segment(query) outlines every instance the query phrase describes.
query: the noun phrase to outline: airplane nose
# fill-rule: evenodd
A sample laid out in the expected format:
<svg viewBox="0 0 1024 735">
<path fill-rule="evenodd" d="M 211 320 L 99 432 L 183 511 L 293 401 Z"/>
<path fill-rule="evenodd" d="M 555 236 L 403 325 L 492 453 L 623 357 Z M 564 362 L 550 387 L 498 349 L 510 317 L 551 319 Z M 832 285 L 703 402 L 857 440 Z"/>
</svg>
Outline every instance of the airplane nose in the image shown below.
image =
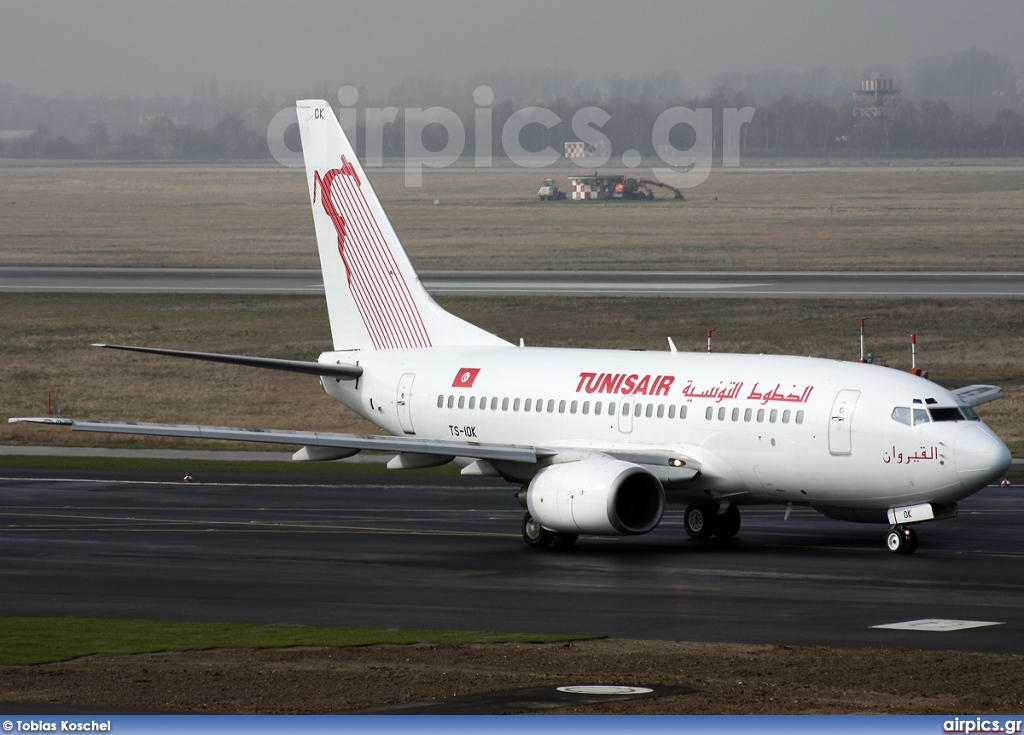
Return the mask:
<svg viewBox="0 0 1024 735">
<path fill-rule="evenodd" d="M 971 422 L 958 433 L 954 441 L 955 466 L 960 481 L 966 489 L 974 490 L 979 489 L 1000 476 L 1010 467 L 1011 461 L 1010 452 L 1000 439 L 986 426 L 978 422 Z"/>
</svg>

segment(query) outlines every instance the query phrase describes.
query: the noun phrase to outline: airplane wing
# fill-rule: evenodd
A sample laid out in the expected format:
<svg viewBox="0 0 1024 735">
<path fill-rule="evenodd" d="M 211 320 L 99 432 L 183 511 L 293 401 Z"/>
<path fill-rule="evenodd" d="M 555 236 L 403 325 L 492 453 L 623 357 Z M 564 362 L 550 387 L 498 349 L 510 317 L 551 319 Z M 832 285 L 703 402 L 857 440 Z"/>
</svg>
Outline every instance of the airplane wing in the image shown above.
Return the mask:
<svg viewBox="0 0 1024 735">
<path fill-rule="evenodd" d="M 1004 398 L 1004 394 L 998 386 L 988 385 L 970 385 L 952 391 L 952 393 L 962 400 L 968 406 L 973 407 Z"/>
<path fill-rule="evenodd" d="M 363 374 L 363 369 L 357 365 L 334 364 L 279 359 L 260 357 L 199 352 L 146 347 L 103 344 L 99 343 L 90 346 L 112 349 L 232 364 L 308 374 L 319 376 L 329 376 L 341 379 L 355 380 Z"/>
<path fill-rule="evenodd" d="M 70 426 L 74 431 L 117 433 L 299 445 L 306 447 L 318 447 L 431 455 L 535 463 L 539 458 L 559 454 L 555 451 L 538 450 L 533 447 L 372 435 L 358 435 L 305 431 L 235 428 L 197 425 L 99 421 L 49 417 L 8 418 L 9 423 L 31 423 Z"/>
<path fill-rule="evenodd" d="M 17 417 L 8 419 L 8 423 L 33 423 L 71 427 L 75 431 L 132 434 L 296 445 L 302 447 L 292 458 L 298 460 L 325 460 L 342 458 L 364 450 L 411 455 L 422 455 L 439 460 L 425 465 L 410 464 L 403 467 L 428 466 L 446 463 L 456 457 L 535 464 L 552 461 L 572 461 L 596 455 L 605 455 L 643 466 L 664 482 L 684 482 L 692 479 L 700 473 L 702 465 L 691 457 L 672 452 L 652 452 L 642 453 L 562 448 L 550 448 L 375 435 L 358 435 L 321 432 L 268 429 L 253 429 L 184 424 L 167 424 L 89 420 L 54 417 Z M 331 449 L 352 451 L 332 455 Z"/>
</svg>

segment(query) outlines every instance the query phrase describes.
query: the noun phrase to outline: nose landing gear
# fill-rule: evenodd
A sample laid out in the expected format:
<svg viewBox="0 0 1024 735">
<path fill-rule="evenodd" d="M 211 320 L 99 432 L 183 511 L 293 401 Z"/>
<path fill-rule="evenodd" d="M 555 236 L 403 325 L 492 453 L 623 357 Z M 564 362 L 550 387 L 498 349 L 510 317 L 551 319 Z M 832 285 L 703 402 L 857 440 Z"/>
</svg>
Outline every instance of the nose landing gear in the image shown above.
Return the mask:
<svg viewBox="0 0 1024 735">
<path fill-rule="evenodd" d="M 886 544 L 889 551 L 895 554 L 903 554 L 908 555 L 914 553 L 918 546 L 918 538 L 916 533 L 912 528 L 905 526 L 898 525 L 891 528 L 886 539 Z"/>
</svg>

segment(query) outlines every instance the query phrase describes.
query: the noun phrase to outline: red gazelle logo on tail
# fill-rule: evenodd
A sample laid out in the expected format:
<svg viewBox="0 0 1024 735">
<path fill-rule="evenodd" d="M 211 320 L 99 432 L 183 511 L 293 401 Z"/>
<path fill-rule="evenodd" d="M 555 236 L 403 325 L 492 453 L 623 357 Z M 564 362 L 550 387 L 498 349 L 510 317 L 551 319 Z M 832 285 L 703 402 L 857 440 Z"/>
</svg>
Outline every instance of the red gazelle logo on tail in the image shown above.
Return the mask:
<svg viewBox="0 0 1024 735">
<path fill-rule="evenodd" d="M 413 297 L 382 231 L 363 194 L 360 181 L 354 166 L 342 156 L 342 167 L 329 170 L 322 175 L 319 171 L 314 172 L 313 204 L 316 204 L 318 191 L 324 211 L 330 219 L 337 234 L 338 252 L 345 269 L 349 290 L 375 349 L 394 349 L 430 347 L 431 341 Z"/>
</svg>

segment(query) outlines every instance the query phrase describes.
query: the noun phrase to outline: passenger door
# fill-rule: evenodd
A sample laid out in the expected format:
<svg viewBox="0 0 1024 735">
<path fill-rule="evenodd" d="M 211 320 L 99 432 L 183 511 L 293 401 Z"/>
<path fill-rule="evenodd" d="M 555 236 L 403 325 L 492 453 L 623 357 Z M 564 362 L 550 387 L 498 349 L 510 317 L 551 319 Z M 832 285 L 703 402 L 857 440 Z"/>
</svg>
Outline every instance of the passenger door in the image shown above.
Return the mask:
<svg viewBox="0 0 1024 735">
<path fill-rule="evenodd" d="M 851 436 L 852 432 L 852 422 L 856 405 L 860 392 L 855 390 L 843 389 L 838 392 L 831 411 L 829 426 L 829 450 L 832 455 L 843 456 L 851 454 L 852 450 Z"/>
<path fill-rule="evenodd" d="M 415 375 L 410 373 L 402 376 L 399 383 L 396 399 L 397 411 L 401 427 L 405 434 L 414 435 L 415 432 L 411 417 L 411 390 Z"/>
</svg>

